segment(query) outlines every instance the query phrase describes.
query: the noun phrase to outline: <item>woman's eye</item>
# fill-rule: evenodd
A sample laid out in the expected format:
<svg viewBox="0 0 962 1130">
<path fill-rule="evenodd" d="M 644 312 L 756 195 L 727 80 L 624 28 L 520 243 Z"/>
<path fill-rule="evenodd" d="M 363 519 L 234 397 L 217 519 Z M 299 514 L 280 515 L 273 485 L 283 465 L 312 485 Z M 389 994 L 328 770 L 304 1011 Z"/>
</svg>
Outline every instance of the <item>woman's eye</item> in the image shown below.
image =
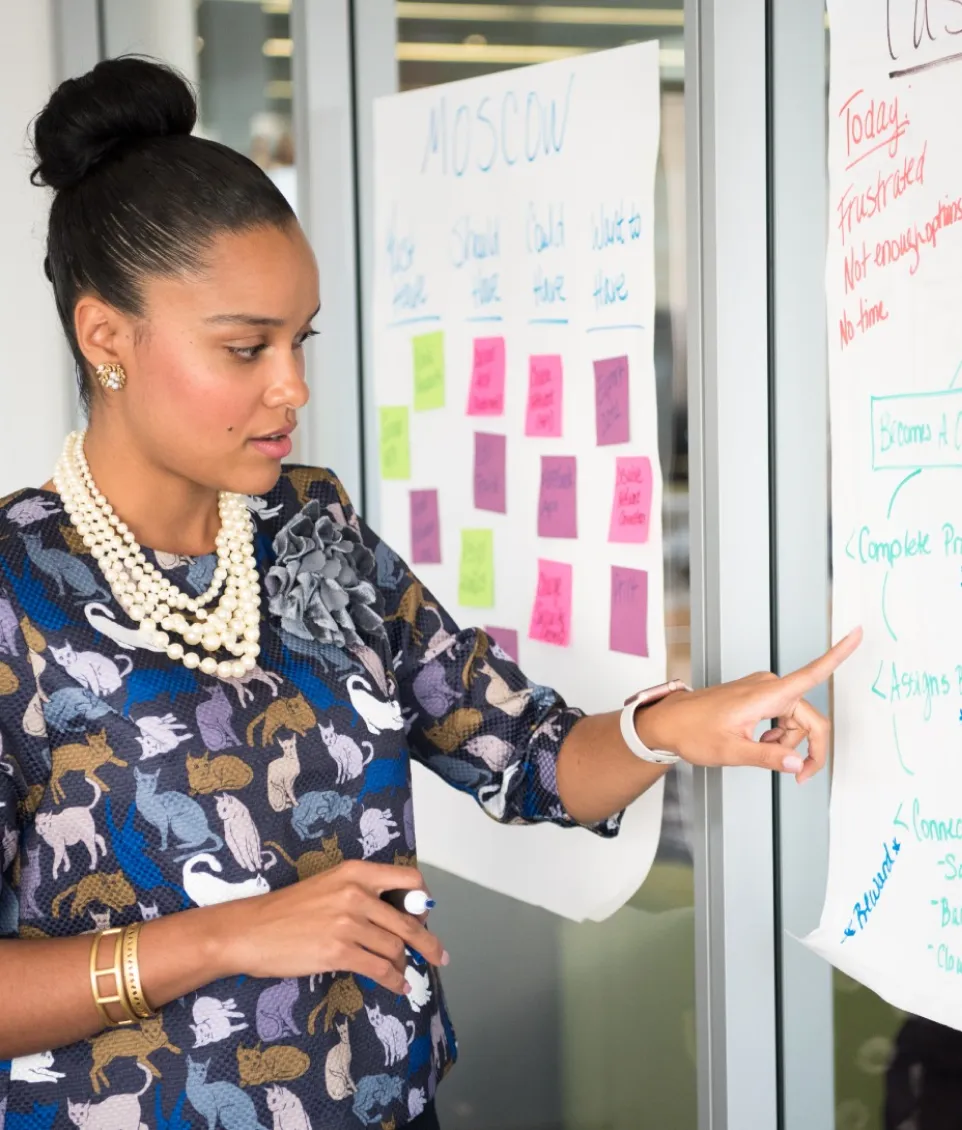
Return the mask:
<svg viewBox="0 0 962 1130">
<path fill-rule="evenodd" d="M 312 329 L 306 331 L 297 338 L 295 342 L 295 348 L 301 348 L 307 340 L 318 335 L 319 331 Z"/>
<path fill-rule="evenodd" d="M 257 345 L 246 347 L 227 347 L 229 353 L 240 360 L 245 361 L 253 361 L 266 347 L 266 343 L 261 343 Z"/>
</svg>

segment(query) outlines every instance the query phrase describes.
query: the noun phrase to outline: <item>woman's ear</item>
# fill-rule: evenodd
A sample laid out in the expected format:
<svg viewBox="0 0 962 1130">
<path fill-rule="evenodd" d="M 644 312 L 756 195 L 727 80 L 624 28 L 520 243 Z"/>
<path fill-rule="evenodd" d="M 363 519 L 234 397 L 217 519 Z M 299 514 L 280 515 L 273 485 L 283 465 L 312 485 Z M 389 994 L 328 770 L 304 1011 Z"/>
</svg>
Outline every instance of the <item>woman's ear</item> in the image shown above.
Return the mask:
<svg viewBox="0 0 962 1130">
<path fill-rule="evenodd" d="M 74 312 L 74 328 L 80 351 L 93 368 L 101 364 L 125 363 L 132 339 L 130 319 L 96 296 L 83 296 L 78 300 Z"/>
</svg>

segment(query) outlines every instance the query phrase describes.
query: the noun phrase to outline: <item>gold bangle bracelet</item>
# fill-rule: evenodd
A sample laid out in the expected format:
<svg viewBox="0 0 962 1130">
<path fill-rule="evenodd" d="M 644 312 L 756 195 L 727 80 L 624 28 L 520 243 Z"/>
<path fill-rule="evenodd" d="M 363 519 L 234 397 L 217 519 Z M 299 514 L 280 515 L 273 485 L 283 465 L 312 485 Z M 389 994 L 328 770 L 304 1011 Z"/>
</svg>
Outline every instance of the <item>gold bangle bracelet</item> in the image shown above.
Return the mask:
<svg viewBox="0 0 962 1130">
<path fill-rule="evenodd" d="M 155 1013 L 148 1003 L 142 987 L 139 965 L 138 949 L 140 932 L 142 928 L 142 923 L 135 923 L 125 928 L 123 936 L 123 963 L 124 985 L 129 1003 L 133 1012 L 140 1021 L 151 1018 Z"/>
<path fill-rule="evenodd" d="M 139 1020 L 131 1008 L 123 983 L 122 956 L 122 929 L 112 928 L 95 934 L 92 942 L 90 956 L 90 977 L 93 999 L 105 1027 L 124 1027 L 134 1025 Z M 111 937 L 115 937 L 113 966 L 99 969 L 98 960 L 101 941 Z M 112 976 L 114 981 L 114 995 L 102 995 L 100 989 L 100 977 Z M 113 1020 L 105 1007 L 111 1004 L 119 1005 L 125 1014 L 125 1019 Z"/>
</svg>

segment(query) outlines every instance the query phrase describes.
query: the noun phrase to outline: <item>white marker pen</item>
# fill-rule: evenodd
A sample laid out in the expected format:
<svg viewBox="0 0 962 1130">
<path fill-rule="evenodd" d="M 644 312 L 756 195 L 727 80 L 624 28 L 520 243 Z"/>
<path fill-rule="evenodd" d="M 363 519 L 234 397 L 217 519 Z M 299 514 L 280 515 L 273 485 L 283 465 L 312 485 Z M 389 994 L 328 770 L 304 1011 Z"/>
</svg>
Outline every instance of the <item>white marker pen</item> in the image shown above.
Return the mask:
<svg viewBox="0 0 962 1130">
<path fill-rule="evenodd" d="M 399 890 L 385 891 L 382 898 L 396 908 L 414 916 L 422 915 L 436 906 L 436 901 L 423 890 Z"/>
</svg>

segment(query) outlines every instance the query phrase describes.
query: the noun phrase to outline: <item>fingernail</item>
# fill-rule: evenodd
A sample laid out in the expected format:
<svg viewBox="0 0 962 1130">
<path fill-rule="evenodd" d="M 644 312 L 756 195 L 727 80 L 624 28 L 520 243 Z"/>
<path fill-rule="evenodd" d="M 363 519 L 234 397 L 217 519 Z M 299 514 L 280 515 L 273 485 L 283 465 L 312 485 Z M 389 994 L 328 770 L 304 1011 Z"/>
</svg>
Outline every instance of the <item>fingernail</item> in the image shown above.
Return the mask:
<svg viewBox="0 0 962 1130">
<path fill-rule="evenodd" d="M 450 961 L 450 956 L 446 950 L 442 952 L 441 961 L 441 965 L 445 966 L 449 965 Z"/>
<path fill-rule="evenodd" d="M 405 995 L 409 995 L 412 991 L 412 986 L 406 980 L 403 986 L 403 990 L 402 990 Z"/>
<path fill-rule="evenodd" d="M 782 764 L 783 771 L 787 773 L 797 773 L 801 771 L 804 763 L 802 759 L 795 755 L 788 755 L 784 757 Z"/>
</svg>

